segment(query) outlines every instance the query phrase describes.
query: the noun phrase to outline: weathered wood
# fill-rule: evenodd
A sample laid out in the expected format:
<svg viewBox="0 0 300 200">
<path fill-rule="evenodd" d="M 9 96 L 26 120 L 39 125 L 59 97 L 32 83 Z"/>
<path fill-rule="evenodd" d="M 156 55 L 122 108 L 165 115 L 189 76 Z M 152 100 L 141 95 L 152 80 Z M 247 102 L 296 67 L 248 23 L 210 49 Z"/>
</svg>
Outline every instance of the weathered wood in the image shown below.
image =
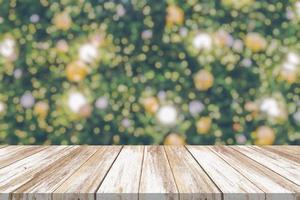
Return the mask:
<svg viewBox="0 0 300 200">
<path fill-rule="evenodd" d="M 298 147 L 295 146 L 291 148 L 287 147 L 283 148 L 280 146 L 262 146 L 264 147 L 259 147 L 265 150 L 270 151 L 277 154 L 282 156 L 286 158 L 294 161 L 300 163 L 300 147 L 296 148 Z"/>
<path fill-rule="evenodd" d="M 299 161 L 300 146 L 179 146 L 52 146 L 7 146 L 0 149 L 0 200 L 42 200 L 46 199 L 51 200 L 145 200 L 159 199 L 172 200 L 245 199 L 273 199 L 290 199 L 296 200 L 300 199 L 300 165 Z"/>
<path fill-rule="evenodd" d="M 164 150 L 163 146 L 145 146 L 144 158 L 143 163 L 142 173 L 140 182 L 139 197 L 140 200 L 152 200 L 159 199 L 174 200 L 179 198 L 177 189 L 173 175 L 170 168 L 166 154 Z"/>
<path fill-rule="evenodd" d="M 46 146 L 20 146 L 14 147 L 13 145 L 11 149 L 9 145 L 7 148 L 1 149 L 0 154 L 0 168 L 6 167 L 7 166 L 17 161 L 27 157 L 36 153 L 46 148 Z"/>
<path fill-rule="evenodd" d="M 205 199 L 209 200 L 210 199 L 221 199 L 222 195 L 220 191 L 213 182 L 210 178 L 186 149 L 184 146 L 165 146 L 165 148 L 170 165 L 173 172 L 177 187 L 180 194 L 180 200 Z"/>
<path fill-rule="evenodd" d="M 66 156 L 61 156 L 58 160 L 44 168 L 40 172 L 36 173 L 35 177 L 25 184 L 13 192 L 13 199 L 34 199 L 39 200 L 50 199 L 53 192 L 67 179 L 96 152 L 97 148 L 88 146 L 84 146 L 76 149 L 71 152 Z"/>
<path fill-rule="evenodd" d="M 103 181 L 97 192 L 97 200 L 133 200 L 138 199 L 139 180 L 141 175 L 143 156 L 144 146 L 124 146 L 111 168 L 107 175 Z"/>
<path fill-rule="evenodd" d="M 113 146 L 111 147 L 105 146 L 101 147 L 97 147 L 97 152 L 73 174 L 58 188 L 57 188 L 53 194 L 53 198 L 57 200 L 61 200 L 86 199 L 94 199 L 95 194 L 97 190 L 111 166 L 121 150 L 121 146 Z"/>
<path fill-rule="evenodd" d="M 198 162 L 222 192 L 224 199 L 247 199 L 264 200 L 265 196 L 264 192 L 260 190 L 260 189 L 247 179 L 241 174 L 239 173 L 226 162 L 218 156 L 212 151 L 208 147 L 202 146 L 186 146 Z"/>
<path fill-rule="evenodd" d="M 267 194 L 266 199 L 287 199 L 285 200 L 292 199 L 290 200 L 300 198 L 300 187 L 281 176 L 269 169 L 263 166 L 244 155 L 235 151 L 235 150 L 227 147 L 221 146 L 213 146 L 208 148 L 212 149 L 218 156 L 219 156 L 223 159 L 235 169 L 258 187 Z M 276 193 L 272 192 L 276 190 Z"/>
<path fill-rule="evenodd" d="M 21 149 L 23 149 L 27 147 L 25 146 L 19 146 L 11 145 L 9 146 L 2 146 L 0 149 L 0 158 L 1 160 L 4 156 L 8 156 L 20 150 Z"/>
<path fill-rule="evenodd" d="M 13 192 L 24 184 L 28 182 L 35 177 L 37 173 L 41 171 L 45 167 L 51 164 L 60 158 L 60 156 L 66 155 L 76 147 L 57 146 L 53 146 L 45 149 L 31 156 L 27 157 L 12 164 L 1 169 L 0 170 L 0 199 L 8 199 L 11 195 L 12 191 Z"/>
<path fill-rule="evenodd" d="M 9 145 L 0 145 L 0 149 L 5 147 Z"/>
<path fill-rule="evenodd" d="M 252 146 L 235 146 L 231 148 L 233 148 L 238 151 L 244 154 L 253 160 L 281 175 L 298 185 L 300 186 L 300 175 L 299 171 L 300 167 L 300 164 L 291 160 L 285 158 L 277 154 L 271 153 L 273 152 L 268 152 L 264 151 L 258 147 Z"/>
</svg>

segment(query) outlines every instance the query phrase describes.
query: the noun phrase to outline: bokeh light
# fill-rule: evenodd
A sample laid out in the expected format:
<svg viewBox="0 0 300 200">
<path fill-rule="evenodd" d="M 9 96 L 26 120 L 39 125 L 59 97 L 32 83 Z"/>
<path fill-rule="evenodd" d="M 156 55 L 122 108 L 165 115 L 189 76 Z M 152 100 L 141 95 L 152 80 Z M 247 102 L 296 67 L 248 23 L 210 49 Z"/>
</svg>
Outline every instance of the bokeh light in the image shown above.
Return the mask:
<svg viewBox="0 0 300 200">
<path fill-rule="evenodd" d="M 0 144 L 260 144 L 300 144 L 300 0 L 269 1 L 245 0 L 197 1 L 193 0 L 179 1 L 175 0 L 159 1 L 147 0 L 109 1 L 80 0 L 68 1 L 41 0 L 33 1 L 0 0 Z"/>
</svg>

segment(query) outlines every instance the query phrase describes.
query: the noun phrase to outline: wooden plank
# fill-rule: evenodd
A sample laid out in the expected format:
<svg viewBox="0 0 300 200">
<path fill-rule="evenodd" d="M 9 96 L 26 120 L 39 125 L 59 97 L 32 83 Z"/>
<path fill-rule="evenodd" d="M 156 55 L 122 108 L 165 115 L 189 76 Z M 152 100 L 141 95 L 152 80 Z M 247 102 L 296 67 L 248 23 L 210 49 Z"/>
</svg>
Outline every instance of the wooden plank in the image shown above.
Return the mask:
<svg viewBox="0 0 300 200">
<path fill-rule="evenodd" d="M 99 188 L 96 196 L 98 200 L 134 200 L 138 199 L 138 195 L 139 181 L 141 174 L 141 170 L 143 158 L 143 154 L 144 146 L 125 146 L 121 151 L 118 156 Z"/>
<path fill-rule="evenodd" d="M 180 200 L 206 199 L 207 200 L 214 199 L 218 199 L 218 200 L 222 199 L 222 195 L 220 191 L 213 182 L 210 178 L 194 159 L 184 146 L 168 146 L 170 145 L 164 147 L 173 173 L 178 190 L 180 194 Z"/>
<path fill-rule="evenodd" d="M 35 174 L 42 170 L 45 166 L 46 167 L 60 158 L 61 156 L 65 156 L 77 147 L 57 146 L 51 146 L 35 154 L 24 159 L 18 161 L 4 168 L 0 169 L 0 199 L 8 199 L 11 193 L 30 180 L 35 177 Z"/>
<path fill-rule="evenodd" d="M 11 145 L 9 146 L 5 146 L 2 148 L 0 148 L 0 160 L 3 156 L 7 156 L 11 154 L 12 154 L 20 149 L 24 149 L 24 146 L 21 146 Z"/>
<path fill-rule="evenodd" d="M 300 156 L 300 146 L 296 146 L 280 145 L 275 145 L 273 146 L 259 146 L 260 148 L 267 149 L 272 149 L 283 152 L 287 154 L 289 154 L 295 156 Z"/>
<path fill-rule="evenodd" d="M 273 145 L 271 146 L 261 146 L 264 147 L 272 147 L 274 149 L 281 149 L 281 150 L 291 154 L 294 155 L 300 155 L 300 145 Z"/>
<path fill-rule="evenodd" d="M 40 200 L 44 199 L 67 200 L 75 199 L 86 200 L 117 200 L 132 199 L 137 200 L 168 199 L 172 200 L 225 199 L 300 199 L 300 169 L 299 156 L 300 150 L 299 146 L 233 146 L 229 147 L 219 146 L 127 146 L 123 148 L 119 146 L 7 146 L 0 149 L 0 199 L 9 200 L 33 199 Z"/>
<path fill-rule="evenodd" d="M 228 163 L 241 174 L 244 176 L 266 193 L 266 199 L 284 199 L 289 200 L 296 199 L 300 198 L 300 187 L 286 179 L 269 169 L 264 167 L 246 156 L 230 148 L 222 146 L 213 146 L 208 148 L 212 149 L 212 150 L 219 156 L 223 159 Z"/>
<path fill-rule="evenodd" d="M 240 152 L 264 166 L 270 169 L 300 186 L 300 164 L 291 160 L 285 158 L 279 155 L 269 152 L 264 151 L 261 149 L 254 146 L 233 146 L 232 148 Z"/>
<path fill-rule="evenodd" d="M 234 169 L 226 162 L 218 156 L 212 151 L 208 148 L 204 146 L 187 146 L 188 149 L 201 166 L 211 178 L 221 191 L 222 191 L 224 199 L 252 199 L 259 200 L 257 199 L 265 200 L 265 195 L 263 191 L 262 191 L 251 182 L 247 179 L 241 174 Z"/>
<path fill-rule="evenodd" d="M 57 188 L 53 194 L 53 198 L 56 200 L 69 200 L 78 199 L 83 200 L 94 199 L 95 193 L 99 187 L 105 176 L 121 150 L 122 146 L 100 146 L 102 147 L 97 147 L 98 151 L 71 176 L 58 188 Z"/>
<path fill-rule="evenodd" d="M 171 200 L 179 199 L 178 190 L 168 161 L 167 156 L 164 150 L 163 146 L 145 146 L 144 158 L 143 163 L 142 173 L 140 182 L 139 197 L 140 200 L 160 199 Z"/>
<path fill-rule="evenodd" d="M 39 152 L 40 151 L 46 148 L 46 146 L 13 146 L 13 148 L 4 148 L 0 153 L 0 168 L 6 167 L 7 166 L 17 161 L 22 159 Z"/>
<path fill-rule="evenodd" d="M 0 145 L 0 149 L 5 147 L 9 145 Z"/>
<path fill-rule="evenodd" d="M 51 199 L 52 193 L 82 165 L 97 151 L 97 148 L 92 146 L 81 146 L 68 154 L 68 155 L 62 157 L 50 165 L 49 165 L 42 170 L 35 174 L 34 178 L 33 178 L 28 182 L 13 192 L 13 199 L 22 199 L 26 200 L 29 199 L 42 200 L 47 199 Z"/>
<path fill-rule="evenodd" d="M 286 158 L 294 161 L 300 163 L 300 148 L 295 148 L 297 147 L 291 148 L 286 147 L 288 146 L 261 146 L 260 148 L 264 149 L 265 150 L 269 151 L 273 153 L 275 153 Z"/>
</svg>

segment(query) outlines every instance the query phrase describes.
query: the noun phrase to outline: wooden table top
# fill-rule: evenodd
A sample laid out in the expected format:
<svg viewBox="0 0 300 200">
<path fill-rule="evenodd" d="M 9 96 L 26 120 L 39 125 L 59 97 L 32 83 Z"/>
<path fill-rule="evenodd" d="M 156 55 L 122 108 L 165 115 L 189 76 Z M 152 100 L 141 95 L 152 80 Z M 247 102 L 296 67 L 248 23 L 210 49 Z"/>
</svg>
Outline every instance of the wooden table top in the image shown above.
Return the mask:
<svg viewBox="0 0 300 200">
<path fill-rule="evenodd" d="M 0 199 L 74 199 L 78 200 L 93 199 L 109 200 L 154 199 L 182 200 L 191 199 L 195 200 L 204 199 L 285 199 L 300 200 L 300 146 L 268 146 L 264 147 L 250 146 L 0 146 Z"/>
</svg>

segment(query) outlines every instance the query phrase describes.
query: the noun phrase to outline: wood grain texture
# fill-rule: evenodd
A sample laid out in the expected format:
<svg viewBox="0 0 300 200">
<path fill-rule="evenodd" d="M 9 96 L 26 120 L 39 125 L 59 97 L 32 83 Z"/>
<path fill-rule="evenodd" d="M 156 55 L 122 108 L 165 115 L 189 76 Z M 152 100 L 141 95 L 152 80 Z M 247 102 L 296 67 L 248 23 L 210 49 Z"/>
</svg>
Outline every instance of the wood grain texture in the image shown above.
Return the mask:
<svg viewBox="0 0 300 200">
<path fill-rule="evenodd" d="M 2 149 L 0 149 L 0 169 L 9 165 L 17 161 L 27 157 L 36 153 L 46 148 L 46 146 L 9 146 L 9 147 Z"/>
<path fill-rule="evenodd" d="M 254 146 L 234 146 L 232 148 L 240 152 L 264 166 L 283 176 L 293 182 L 299 186 L 300 186 L 300 172 L 299 174 L 300 164 L 296 162 L 295 162 L 277 154 L 270 152 L 265 151 L 258 147 Z"/>
<path fill-rule="evenodd" d="M 94 199 L 95 193 L 103 180 L 114 161 L 118 155 L 122 147 L 120 146 L 113 146 L 111 147 L 105 146 L 101 147 L 97 147 L 97 152 L 73 174 L 58 188 L 54 191 L 53 198 L 59 200 L 85 199 L 91 200 Z"/>
<path fill-rule="evenodd" d="M 175 181 L 163 146 L 145 146 L 144 158 L 143 163 L 142 173 L 140 182 L 139 197 L 140 200 L 164 199 L 167 200 L 174 200 L 179 198 L 178 194 L 178 190 Z"/>
<path fill-rule="evenodd" d="M 35 177 L 27 183 L 23 185 L 19 188 L 13 193 L 13 199 L 24 199 L 22 200 L 31 199 L 42 200 L 47 199 L 51 199 L 52 193 L 71 175 L 92 156 L 96 152 L 97 148 L 86 146 L 75 149 L 66 156 L 61 156 L 58 160 L 44 168 L 40 172 L 36 173 Z"/>
<path fill-rule="evenodd" d="M 285 146 L 287 147 L 283 148 L 280 146 L 265 146 L 260 148 L 262 148 L 262 149 L 273 152 L 286 158 L 294 161 L 300 163 L 300 147 L 296 147 L 296 146 L 291 147 Z"/>
<path fill-rule="evenodd" d="M 161 200 L 205 200 L 258 199 L 275 200 L 279 199 L 300 200 L 300 165 L 299 161 L 300 151 L 300 146 L 156 146 L 6 146 L 0 149 L 0 199 L 7 200 L 119 200 Z"/>
<path fill-rule="evenodd" d="M 5 147 L 9 145 L 0 145 L 0 149 Z"/>
<path fill-rule="evenodd" d="M 97 192 L 97 200 L 134 200 L 138 199 L 139 180 L 141 175 L 144 147 L 142 146 L 125 146 L 121 151 L 104 180 L 99 188 Z"/>
<path fill-rule="evenodd" d="M 246 156 L 240 153 L 238 153 L 233 149 L 227 147 L 221 146 L 213 146 L 208 148 L 212 149 L 219 157 L 220 157 L 224 160 L 240 173 L 262 190 L 262 191 L 266 193 L 266 199 L 277 199 L 275 198 L 290 200 L 299 198 L 300 192 L 300 187 L 281 176 L 269 169 L 264 167 Z M 276 193 L 273 192 L 276 191 Z"/>
<path fill-rule="evenodd" d="M 200 146 L 187 146 L 188 149 L 202 167 L 212 179 L 219 188 L 223 193 L 224 199 L 246 199 L 265 200 L 265 193 L 261 190 L 241 174 L 239 173 L 226 162 L 218 156 L 212 151 L 208 147 Z"/>
<path fill-rule="evenodd" d="M 37 173 L 41 171 L 45 167 L 51 164 L 60 158 L 59 155 L 61 156 L 66 155 L 76 147 L 56 146 L 52 146 L 51 148 L 49 147 L 31 156 L 27 157 L 1 169 L 0 170 L 0 199 L 9 199 L 14 191 L 20 187 L 24 184 L 31 181 L 31 179 L 35 177 Z"/>
<path fill-rule="evenodd" d="M 165 146 L 165 150 L 167 154 L 174 176 L 180 195 L 180 200 L 191 200 L 208 199 L 206 200 L 215 199 L 221 199 L 222 195 L 220 191 L 214 183 L 206 173 L 199 165 L 196 161 L 186 149 L 184 146 Z"/>
</svg>

